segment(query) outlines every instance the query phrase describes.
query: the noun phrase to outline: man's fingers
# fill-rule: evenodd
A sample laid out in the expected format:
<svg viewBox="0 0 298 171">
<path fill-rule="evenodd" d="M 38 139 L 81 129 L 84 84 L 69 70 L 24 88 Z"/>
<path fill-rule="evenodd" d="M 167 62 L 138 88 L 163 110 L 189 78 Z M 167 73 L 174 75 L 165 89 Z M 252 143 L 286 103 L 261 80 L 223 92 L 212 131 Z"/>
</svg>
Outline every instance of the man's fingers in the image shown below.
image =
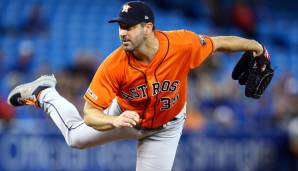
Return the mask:
<svg viewBox="0 0 298 171">
<path fill-rule="evenodd" d="M 135 126 L 137 123 L 134 119 L 126 117 L 124 119 L 123 117 L 123 122 L 127 123 L 133 126 Z"/>
<path fill-rule="evenodd" d="M 125 117 L 128 118 L 132 119 L 136 122 L 138 123 L 140 118 L 138 114 L 139 113 L 137 113 L 133 111 L 126 111 L 124 114 Z"/>
<path fill-rule="evenodd" d="M 122 120 L 118 122 L 117 127 L 120 128 L 127 127 L 131 127 L 136 126 L 128 120 L 126 120 L 122 119 Z"/>
<path fill-rule="evenodd" d="M 137 113 L 133 111 L 125 111 L 119 116 L 118 116 L 117 120 L 117 124 L 115 125 L 119 125 L 115 127 L 132 127 L 136 126 L 139 122 L 140 121 L 140 117 L 139 117 L 138 113 Z"/>
<path fill-rule="evenodd" d="M 127 115 L 124 117 L 134 120 L 135 122 L 139 122 L 139 116 L 138 115 L 130 114 L 128 115 Z"/>
<path fill-rule="evenodd" d="M 131 124 L 127 123 L 123 123 L 119 125 L 120 128 L 127 127 L 133 127 Z"/>
</svg>

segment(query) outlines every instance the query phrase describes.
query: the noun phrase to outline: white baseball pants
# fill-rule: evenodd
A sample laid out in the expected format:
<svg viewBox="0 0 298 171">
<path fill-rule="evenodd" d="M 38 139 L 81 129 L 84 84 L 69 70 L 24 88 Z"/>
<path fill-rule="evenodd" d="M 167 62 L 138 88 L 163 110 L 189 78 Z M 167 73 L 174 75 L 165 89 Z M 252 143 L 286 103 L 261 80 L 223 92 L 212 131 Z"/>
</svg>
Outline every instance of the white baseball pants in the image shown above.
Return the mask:
<svg viewBox="0 0 298 171">
<path fill-rule="evenodd" d="M 119 140 L 133 139 L 138 140 L 136 168 L 137 171 L 150 171 L 155 170 L 164 171 L 168 171 L 172 169 L 173 164 L 178 144 L 182 131 L 185 119 L 186 111 L 186 104 L 181 112 L 177 115 L 175 120 L 169 122 L 163 126 L 163 128 L 156 130 L 140 130 L 133 128 L 120 128 L 107 131 L 98 131 L 86 125 L 83 120 L 76 107 L 59 94 L 54 88 L 49 88 L 41 92 L 39 99 L 42 108 L 51 118 L 57 126 L 63 135 L 67 144 L 72 147 L 82 149 Z M 105 110 L 105 114 L 111 114 L 118 115 L 122 113 L 115 98 L 110 107 Z"/>
</svg>

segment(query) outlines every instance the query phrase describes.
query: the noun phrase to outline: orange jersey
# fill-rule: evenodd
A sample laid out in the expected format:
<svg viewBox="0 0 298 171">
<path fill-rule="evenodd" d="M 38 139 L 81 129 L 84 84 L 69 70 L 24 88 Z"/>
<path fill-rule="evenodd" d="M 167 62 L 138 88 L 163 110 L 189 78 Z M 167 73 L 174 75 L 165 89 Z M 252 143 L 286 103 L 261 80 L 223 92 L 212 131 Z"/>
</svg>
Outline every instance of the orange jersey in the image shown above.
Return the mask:
<svg viewBox="0 0 298 171">
<path fill-rule="evenodd" d="M 140 125 L 145 128 L 157 128 L 171 120 L 180 112 L 186 103 L 187 89 L 187 79 L 190 69 L 197 67 L 213 52 L 213 43 L 210 37 L 206 36 L 200 36 L 192 32 L 184 30 L 162 32 L 156 31 L 155 34 L 159 41 L 159 49 L 152 60 L 149 64 L 145 64 L 137 60 L 132 53 L 127 53 L 120 47 L 110 54 L 100 66 L 97 71 L 84 97 L 86 101 L 96 108 L 103 109 L 107 108 L 111 103 L 113 98 L 117 97 L 118 103 L 123 111 L 128 110 L 136 111 L 140 116 L 141 120 Z"/>
</svg>

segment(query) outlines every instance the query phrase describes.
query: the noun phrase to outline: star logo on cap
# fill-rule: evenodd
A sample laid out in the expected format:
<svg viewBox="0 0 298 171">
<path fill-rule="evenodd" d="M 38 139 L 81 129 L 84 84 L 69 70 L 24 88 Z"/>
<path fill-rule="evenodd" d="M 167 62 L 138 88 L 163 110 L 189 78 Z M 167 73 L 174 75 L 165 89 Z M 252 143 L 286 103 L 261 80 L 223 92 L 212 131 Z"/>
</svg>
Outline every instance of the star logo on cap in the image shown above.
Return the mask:
<svg viewBox="0 0 298 171">
<path fill-rule="evenodd" d="M 122 12 L 123 12 L 127 13 L 129 8 L 132 8 L 127 4 L 125 4 L 122 8 Z"/>
</svg>

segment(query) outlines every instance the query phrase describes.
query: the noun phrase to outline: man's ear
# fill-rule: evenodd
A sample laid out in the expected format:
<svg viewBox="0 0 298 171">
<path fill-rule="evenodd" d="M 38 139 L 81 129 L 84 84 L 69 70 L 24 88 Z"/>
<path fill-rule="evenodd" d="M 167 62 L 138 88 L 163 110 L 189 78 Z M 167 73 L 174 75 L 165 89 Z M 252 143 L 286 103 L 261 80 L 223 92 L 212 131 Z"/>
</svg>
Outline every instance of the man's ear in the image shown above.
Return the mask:
<svg viewBox="0 0 298 171">
<path fill-rule="evenodd" d="M 147 35 L 148 34 L 152 32 L 153 30 L 153 25 L 150 21 L 149 23 L 146 23 L 145 27 L 145 31 Z"/>
</svg>

